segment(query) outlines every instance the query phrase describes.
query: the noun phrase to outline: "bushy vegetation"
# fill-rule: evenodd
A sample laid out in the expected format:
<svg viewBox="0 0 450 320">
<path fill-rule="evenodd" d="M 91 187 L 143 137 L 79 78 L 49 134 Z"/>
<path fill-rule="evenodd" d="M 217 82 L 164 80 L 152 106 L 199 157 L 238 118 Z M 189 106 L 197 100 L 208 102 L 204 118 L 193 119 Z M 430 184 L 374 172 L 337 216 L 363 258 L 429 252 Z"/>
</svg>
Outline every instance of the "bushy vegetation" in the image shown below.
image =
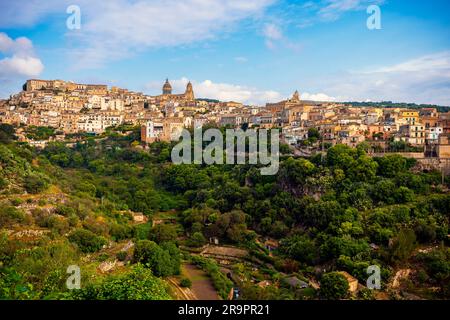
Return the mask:
<svg viewBox="0 0 450 320">
<path fill-rule="evenodd" d="M 107 242 L 105 238 L 98 236 L 92 232 L 88 230 L 84 229 L 76 229 L 69 235 L 68 239 L 72 242 L 76 244 L 82 252 L 88 253 L 97 251 L 103 247 Z"/>
<path fill-rule="evenodd" d="M 159 245 L 152 241 L 148 240 L 139 240 L 136 244 L 133 258 L 134 262 L 139 262 L 151 268 L 154 274 L 158 276 L 166 276 L 178 274 L 180 273 L 180 265 L 181 259 L 179 250 L 172 242 L 165 242 Z"/>
<path fill-rule="evenodd" d="M 74 291 L 72 298 L 86 300 L 170 300 L 171 298 L 168 292 L 167 285 L 160 279 L 154 276 L 150 270 L 139 264 L 135 266 L 127 273 L 115 276 L 110 276 L 105 280 L 97 284 L 91 284 L 81 290 Z"/>
<path fill-rule="evenodd" d="M 191 288 L 192 284 L 192 281 L 191 280 L 187 278 L 184 278 L 180 280 L 180 286 L 182 287 Z"/>
<path fill-rule="evenodd" d="M 28 126 L 26 130 L 26 134 L 27 138 L 34 140 L 48 140 L 48 139 L 56 134 L 55 129 L 51 127 L 39 126 Z"/>
<path fill-rule="evenodd" d="M 321 281 L 320 294 L 323 298 L 335 300 L 340 299 L 346 298 L 349 294 L 349 284 L 345 277 L 341 274 L 336 272 L 331 272 L 323 275 Z"/>
<path fill-rule="evenodd" d="M 197 249 L 216 237 L 221 243 L 248 248 L 253 258 L 264 264 L 270 272 L 298 272 L 320 279 L 321 275 L 314 272 L 314 268 L 327 269 L 320 281 L 337 280 L 338 276 L 325 276 L 330 272 L 344 270 L 365 283 L 367 266 L 380 265 L 384 285 L 396 269 L 406 264 L 417 266 L 423 284 L 440 287 L 436 297 L 448 297 L 448 227 L 450 212 L 449 180 L 442 186 L 440 172 L 413 172 L 414 161 L 396 155 L 374 158 L 368 156 L 363 146 L 355 148 L 339 145 L 328 148 L 325 156 L 315 156 L 308 159 L 284 157 L 275 176 L 262 176 L 256 165 L 174 165 L 169 161 L 172 144 L 156 142 L 146 151 L 139 147 L 137 129 L 126 135 L 119 135 L 113 130 L 102 139 L 88 138 L 69 147 L 63 143 L 50 143 L 47 148 L 39 151 L 16 142 L 10 126 L 0 126 L 0 193 L 5 197 L 0 206 L 0 228 L 9 230 L 0 237 L 0 267 L 3 298 L 34 299 L 64 293 L 65 266 L 74 262 L 88 265 L 92 262 L 118 258 L 117 251 L 108 252 L 109 247 L 133 241 L 135 250 L 122 254 L 121 260 L 132 265 L 139 264 L 154 277 L 179 274 L 181 259 L 178 244 Z M 210 275 L 220 295 L 226 298 L 233 284 L 213 261 L 193 256 L 192 260 Z M 171 222 L 152 226 L 151 222 L 138 224 L 133 221 L 132 212 L 142 212 L 150 221 L 162 212 L 170 212 L 175 216 L 176 228 Z M 254 243 L 265 236 L 279 240 L 279 247 L 272 256 Z M 266 290 L 246 288 L 249 296 L 272 297 L 280 293 L 273 285 Z M 109 284 L 92 284 L 92 297 L 110 297 L 101 291 L 129 277 Z M 21 229 L 44 233 L 17 241 L 13 234 Z M 56 251 L 60 254 L 57 266 L 44 260 Z M 419 255 L 418 249 L 438 246 L 442 249 Z M 335 298 L 342 296 L 322 292 L 322 297 Z M 58 250 L 51 246 L 55 243 L 62 245 Z M 124 292 L 118 299 L 132 295 Z M 93 256 L 86 262 L 80 257 Z M 79 296 L 88 298 L 88 291 Z"/>
</svg>

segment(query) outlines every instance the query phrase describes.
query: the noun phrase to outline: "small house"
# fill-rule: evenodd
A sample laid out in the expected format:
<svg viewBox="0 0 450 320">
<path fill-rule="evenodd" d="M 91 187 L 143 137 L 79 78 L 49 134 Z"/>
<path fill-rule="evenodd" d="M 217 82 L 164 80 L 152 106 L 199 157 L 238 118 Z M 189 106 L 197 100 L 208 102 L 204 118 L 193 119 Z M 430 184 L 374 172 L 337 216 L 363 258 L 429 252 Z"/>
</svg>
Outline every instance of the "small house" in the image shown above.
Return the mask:
<svg viewBox="0 0 450 320">
<path fill-rule="evenodd" d="M 357 291 L 358 287 L 358 280 L 345 271 L 341 271 L 338 273 L 342 275 L 345 277 L 349 284 L 349 292 L 353 294 L 354 293 Z"/>
</svg>

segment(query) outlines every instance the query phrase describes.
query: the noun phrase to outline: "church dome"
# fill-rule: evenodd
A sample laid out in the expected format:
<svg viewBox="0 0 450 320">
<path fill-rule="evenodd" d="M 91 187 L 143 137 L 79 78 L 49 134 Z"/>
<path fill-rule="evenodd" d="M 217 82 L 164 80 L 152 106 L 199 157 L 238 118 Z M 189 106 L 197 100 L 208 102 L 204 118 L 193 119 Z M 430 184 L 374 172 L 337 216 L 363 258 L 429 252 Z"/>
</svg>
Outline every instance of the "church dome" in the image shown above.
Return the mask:
<svg viewBox="0 0 450 320">
<path fill-rule="evenodd" d="M 163 94 L 172 94 L 172 87 L 169 82 L 167 78 L 166 81 L 163 86 Z"/>
</svg>

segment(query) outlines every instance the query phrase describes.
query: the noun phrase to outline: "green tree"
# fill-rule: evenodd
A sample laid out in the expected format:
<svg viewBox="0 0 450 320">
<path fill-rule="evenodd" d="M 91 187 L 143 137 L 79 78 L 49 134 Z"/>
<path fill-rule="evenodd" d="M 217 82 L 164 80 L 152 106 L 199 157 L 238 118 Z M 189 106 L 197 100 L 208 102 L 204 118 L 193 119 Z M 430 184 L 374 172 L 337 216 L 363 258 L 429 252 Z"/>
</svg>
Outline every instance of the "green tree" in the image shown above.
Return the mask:
<svg viewBox="0 0 450 320">
<path fill-rule="evenodd" d="M 103 237 L 99 236 L 88 230 L 84 229 L 76 229 L 69 235 L 68 239 L 72 242 L 78 245 L 79 248 L 82 252 L 89 253 L 97 251 L 102 248 L 103 245 L 107 244 L 107 240 Z"/>
<path fill-rule="evenodd" d="M 180 265 L 180 258 L 178 248 L 174 247 L 174 245 L 170 243 L 163 243 L 162 247 L 150 240 L 141 240 L 136 243 L 133 258 L 134 262 L 139 262 L 151 268 L 155 275 L 160 276 L 167 276 L 179 273 Z"/>
<path fill-rule="evenodd" d="M 316 227 L 322 229 L 326 228 L 335 217 L 336 216 L 340 216 L 342 213 L 342 208 L 340 204 L 336 201 L 318 201 L 307 206 L 304 213 L 304 222 L 312 227 Z"/>
<path fill-rule="evenodd" d="M 0 125 L 0 143 L 8 143 L 12 141 L 15 137 L 14 132 L 15 134 L 15 130 L 13 126 L 8 124 L 2 123 Z"/>
<path fill-rule="evenodd" d="M 413 251 L 416 247 L 416 237 L 414 231 L 410 229 L 401 229 L 398 234 L 393 240 L 389 248 L 389 258 L 392 263 L 396 264 L 401 263 L 407 260 L 411 255 Z"/>
<path fill-rule="evenodd" d="M 188 243 L 188 245 L 194 247 L 199 247 L 203 246 L 206 242 L 207 241 L 203 234 L 200 232 L 196 232 L 189 238 Z"/>
<path fill-rule="evenodd" d="M 284 253 L 290 257 L 298 261 L 307 263 L 311 264 L 317 259 L 318 251 L 314 241 L 303 235 L 296 235 L 291 237 L 283 239 L 280 244 L 280 251 Z"/>
<path fill-rule="evenodd" d="M 316 141 L 321 139 L 321 136 L 319 130 L 316 128 L 313 127 L 308 129 L 308 139 L 312 140 L 314 139 Z"/>
<path fill-rule="evenodd" d="M 379 175 L 386 177 L 394 177 L 400 173 L 407 170 L 407 162 L 405 158 L 399 155 L 392 154 L 394 155 L 387 155 L 383 157 L 374 159 L 379 164 L 378 171 Z"/>
<path fill-rule="evenodd" d="M 321 279 L 320 284 L 320 294 L 324 299 L 334 300 L 343 299 L 347 297 L 349 293 L 349 284 L 345 277 L 341 274 L 337 272 L 329 272 L 331 273 L 324 274 Z"/>
<path fill-rule="evenodd" d="M 150 239 L 158 243 L 161 243 L 167 241 L 175 241 L 177 238 L 177 233 L 176 228 L 174 225 L 170 224 L 158 224 L 150 230 Z"/>
<path fill-rule="evenodd" d="M 397 204 L 398 203 L 407 203 L 413 201 L 414 197 L 414 191 L 413 191 L 408 188 L 404 186 L 400 186 L 394 193 L 394 198 Z"/>
<path fill-rule="evenodd" d="M 44 176 L 41 174 L 37 174 L 34 173 L 27 175 L 24 180 L 24 186 L 27 192 L 34 194 L 44 191 L 48 186 L 48 179 Z"/>
</svg>

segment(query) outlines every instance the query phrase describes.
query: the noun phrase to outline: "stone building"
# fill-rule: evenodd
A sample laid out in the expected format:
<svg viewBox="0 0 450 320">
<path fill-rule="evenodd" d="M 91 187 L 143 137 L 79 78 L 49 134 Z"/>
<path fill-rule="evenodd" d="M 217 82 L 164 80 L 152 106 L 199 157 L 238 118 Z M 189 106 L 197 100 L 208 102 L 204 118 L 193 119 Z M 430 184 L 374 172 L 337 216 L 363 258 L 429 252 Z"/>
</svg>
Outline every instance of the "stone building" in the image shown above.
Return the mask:
<svg viewBox="0 0 450 320">
<path fill-rule="evenodd" d="M 178 117 L 180 118 L 175 117 L 171 118 L 163 118 L 150 120 L 146 122 L 146 124 L 141 127 L 141 142 L 151 143 L 157 141 L 177 141 L 181 135 L 182 131 L 185 127 L 184 122 L 184 118 Z"/>
<path fill-rule="evenodd" d="M 167 78 L 163 86 L 162 91 L 162 95 L 156 96 L 154 97 L 157 103 L 161 105 L 168 102 L 176 102 L 184 106 L 195 106 L 195 97 L 192 84 L 191 82 L 188 82 L 185 92 L 181 94 L 173 94 L 171 84 Z"/>
<path fill-rule="evenodd" d="M 437 150 L 437 154 L 439 158 L 450 158 L 450 134 L 441 134 L 439 137 L 438 141 Z"/>
</svg>

